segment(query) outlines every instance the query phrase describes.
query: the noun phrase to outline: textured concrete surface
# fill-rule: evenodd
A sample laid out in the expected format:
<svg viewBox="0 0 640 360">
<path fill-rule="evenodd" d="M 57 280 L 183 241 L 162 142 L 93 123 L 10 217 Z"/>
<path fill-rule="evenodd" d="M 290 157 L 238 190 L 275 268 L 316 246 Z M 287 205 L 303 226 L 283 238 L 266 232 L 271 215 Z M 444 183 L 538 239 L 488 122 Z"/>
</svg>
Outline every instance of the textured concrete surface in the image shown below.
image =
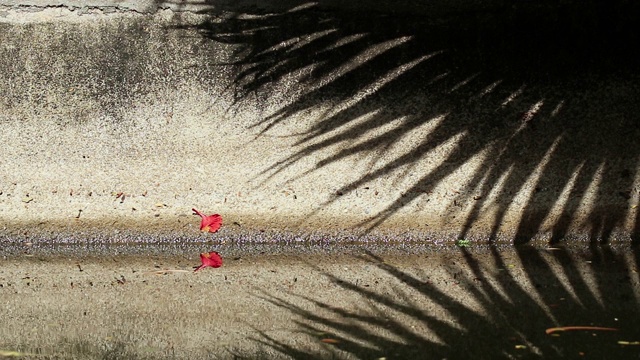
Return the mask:
<svg viewBox="0 0 640 360">
<path fill-rule="evenodd" d="M 198 11 L 173 11 L 160 3 L 138 2 L 145 12 L 124 1 L 108 11 L 91 2 L 2 2 L 0 21 L 2 159 L 0 169 L 0 222 L 7 233 L 18 234 L 90 228 L 100 232 L 126 228 L 191 232 L 194 226 L 190 208 L 221 213 L 225 218 L 251 228 L 360 229 L 441 232 L 525 240 L 537 235 L 557 242 L 573 232 L 600 239 L 637 237 L 638 227 L 638 119 L 637 59 L 629 53 L 627 44 L 636 38 L 635 5 L 620 2 L 601 9 L 596 2 L 579 6 L 571 1 L 559 7 L 525 5 L 482 9 L 460 2 L 446 16 L 383 12 L 373 3 L 357 12 L 325 3 L 287 3 L 288 9 L 267 9 L 243 3 Z M 531 34 L 528 23 L 541 25 Z"/>
</svg>

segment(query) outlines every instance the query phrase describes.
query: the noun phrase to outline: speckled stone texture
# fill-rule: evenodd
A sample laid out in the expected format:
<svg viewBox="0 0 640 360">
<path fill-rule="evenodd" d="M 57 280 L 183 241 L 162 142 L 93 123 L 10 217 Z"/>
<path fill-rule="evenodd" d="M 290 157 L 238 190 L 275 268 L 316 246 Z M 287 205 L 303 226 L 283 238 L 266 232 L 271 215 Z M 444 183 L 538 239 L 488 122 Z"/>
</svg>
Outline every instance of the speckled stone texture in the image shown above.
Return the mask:
<svg viewBox="0 0 640 360">
<path fill-rule="evenodd" d="M 341 7 L 333 2 L 307 3 L 294 1 L 271 6 L 246 2 L 177 8 L 160 2 L 122 3 L 65 2 L 46 7 L 46 2 L 21 3 L 0 1 L 0 143 L 0 229 L 8 236 L 56 237 L 48 234 L 90 232 L 99 237 L 126 230 L 144 234 L 194 234 L 198 220 L 191 216 L 191 207 L 222 214 L 227 224 L 260 231 L 266 228 L 308 231 L 410 231 L 526 241 L 536 236 L 556 242 L 573 233 L 600 240 L 637 238 L 639 225 L 638 120 L 640 101 L 636 58 L 627 45 L 637 40 L 637 6 L 629 3 L 567 2 L 559 5 L 519 2 L 510 5 L 488 2 L 484 8 L 460 2 L 418 10 L 407 2 L 386 11 L 377 3 Z"/>
</svg>

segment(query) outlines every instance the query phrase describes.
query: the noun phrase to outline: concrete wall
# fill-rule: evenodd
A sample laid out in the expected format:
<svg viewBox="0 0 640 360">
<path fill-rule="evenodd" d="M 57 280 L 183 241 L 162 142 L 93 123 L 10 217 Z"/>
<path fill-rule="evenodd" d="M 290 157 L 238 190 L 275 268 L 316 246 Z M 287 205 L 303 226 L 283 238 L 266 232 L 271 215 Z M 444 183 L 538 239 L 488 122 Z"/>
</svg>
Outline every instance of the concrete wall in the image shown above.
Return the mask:
<svg viewBox="0 0 640 360">
<path fill-rule="evenodd" d="M 192 4 L 146 1 L 4 1 L 0 1 L 0 223 L 6 235 L 32 236 L 90 229 L 110 233 L 114 229 L 195 233 L 198 221 L 190 215 L 192 207 L 224 215 L 229 228 L 388 229 L 445 233 L 458 237 L 479 236 L 527 239 L 534 235 L 559 240 L 570 233 L 605 239 L 613 232 L 635 236 L 639 233 L 640 152 L 638 63 L 629 44 L 637 43 L 637 6 L 628 3 L 568 2 L 553 7 L 543 2 L 434 2 L 427 6 L 403 1 L 392 9 L 376 1 L 342 4 L 338 2 L 201 2 Z"/>
</svg>

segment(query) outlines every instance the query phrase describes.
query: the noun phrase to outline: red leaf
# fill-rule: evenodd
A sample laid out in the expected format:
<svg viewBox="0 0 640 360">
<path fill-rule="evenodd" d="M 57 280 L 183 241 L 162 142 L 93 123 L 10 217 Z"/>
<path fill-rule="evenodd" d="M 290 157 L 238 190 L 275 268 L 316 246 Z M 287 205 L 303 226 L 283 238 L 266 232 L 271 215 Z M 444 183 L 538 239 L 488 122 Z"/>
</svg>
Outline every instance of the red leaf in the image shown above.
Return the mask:
<svg viewBox="0 0 640 360">
<path fill-rule="evenodd" d="M 202 264 L 195 269 L 194 272 L 195 272 L 202 269 L 206 267 L 210 267 L 217 268 L 221 267 L 223 263 L 223 261 L 219 253 L 215 252 L 210 252 L 208 253 L 202 253 L 200 254 L 201 262 Z"/>
<path fill-rule="evenodd" d="M 222 225 L 222 217 L 218 214 L 206 215 L 194 208 L 193 209 L 194 213 L 202 218 L 200 228 L 201 231 L 214 233 L 219 230 Z"/>
</svg>

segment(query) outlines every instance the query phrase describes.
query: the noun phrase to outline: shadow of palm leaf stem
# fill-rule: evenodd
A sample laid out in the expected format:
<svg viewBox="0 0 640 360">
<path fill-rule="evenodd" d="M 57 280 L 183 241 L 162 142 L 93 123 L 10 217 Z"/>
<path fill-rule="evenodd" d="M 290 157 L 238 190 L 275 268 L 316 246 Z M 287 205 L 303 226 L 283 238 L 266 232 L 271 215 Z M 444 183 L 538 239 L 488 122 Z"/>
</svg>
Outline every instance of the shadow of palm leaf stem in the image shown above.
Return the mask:
<svg viewBox="0 0 640 360">
<path fill-rule="evenodd" d="M 575 225 L 587 230 L 592 239 L 607 241 L 617 228 L 629 229 L 636 242 L 639 236 L 638 189 L 640 91 L 638 73 L 640 62 L 632 45 L 638 42 L 638 2 L 593 0 L 589 1 L 492 1 L 475 4 L 402 1 L 384 5 L 373 1 L 342 4 L 331 2 L 287 2 L 278 9 L 244 8 L 219 5 L 212 12 L 220 16 L 197 27 L 205 38 L 235 46 L 234 61 L 222 65 L 233 67 L 232 91 L 237 108 L 253 102 L 265 105 L 265 116 L 251 127 L 261 136 L 309 112 L 321 113 L 313 123 L 296 133 L 295 151 L 261 173 L 266 182 L 303 159 L 315 158 L 315 165 L 299 177 L 350 157 L 361 156 L 371 163 L 369 169 L 336 191 L 337 195 L 324 205 L 335 202 L 340 196 L 385 176 L 402 177 L 409 182 L 397 197 L 362 225 L 374 227 L 407 206 L 428 206 L 428 196 L 464 167 L 474 166 L 463 187 L 448 196 L 445 211 L 459 227 L 459 236 L 464 237 L 480 220 L 491 235 L 498 234 L 513 212 L 519 214 L 511 221 L 515 241 L 526 241 L 534 234 L 544 231 L 554 243 L 562 239 Z M 402 143 L 408 150 L 389 153 Z"/>
<path fill-rule="evenodd" d="M 302 294 L 264 290 L 260 296 L 275 305 L 289 310 L 299 331 L 309 336 L 311 342 L 326 342 L 325 351 L 304 350 L 301 345 L 275 339 L 264 332 L 255 340 L 293 358 L 422 359 L 534 359 L 549 358 L 630 359 L 640 357 L 640 299 L 638 295 L 638 253 L 627 246 L 614 249 L 605 244 L 573 252 L 561 247 L 542 249 L 524 245 L 503 252 L 494 246 L 465 248 L 443 255 L 422 255 L 394 266 L 394 256 L 384 258 L 371 252 L 362 256 L 362 260 L 374 267 L 364 279 L 347 279 L 325 271 L 327 279 L 347 295 L 340 298 L 352 300 L 348 303 L 330 298 L 314 299 Z M 570 326 L 588 326 L 596 329 L 566 329 Z"/>
</svg>

